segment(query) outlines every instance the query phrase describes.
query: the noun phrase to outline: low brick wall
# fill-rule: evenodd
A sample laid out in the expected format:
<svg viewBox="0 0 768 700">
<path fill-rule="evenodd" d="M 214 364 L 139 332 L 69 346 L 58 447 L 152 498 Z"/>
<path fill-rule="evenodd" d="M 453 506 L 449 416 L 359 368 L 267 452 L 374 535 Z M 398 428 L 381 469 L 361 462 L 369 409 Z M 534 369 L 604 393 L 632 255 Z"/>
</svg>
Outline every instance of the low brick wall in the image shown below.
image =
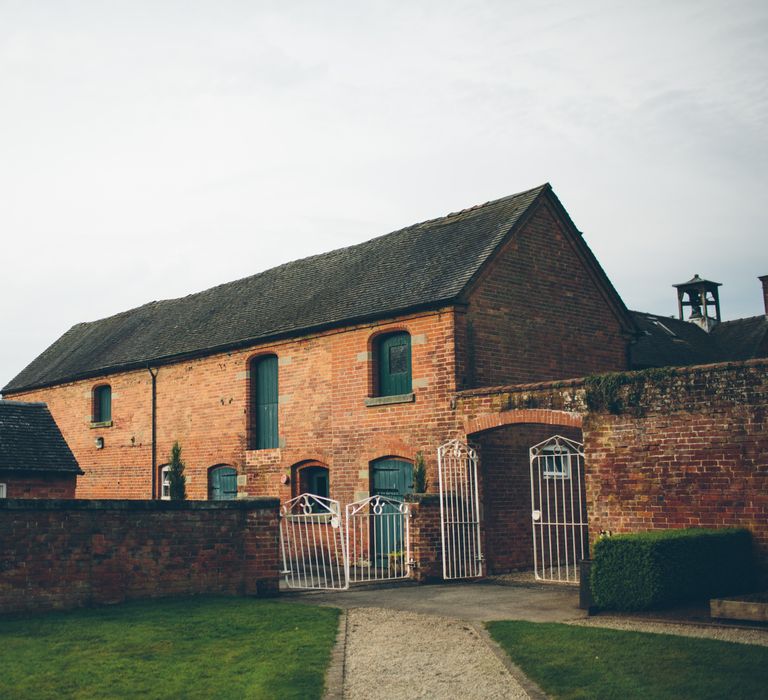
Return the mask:
<svg viewBox="0 0 768 700">
<path fill-rule="evenodd" d="M 187 501 L 183 502 L 110 500 L 36 500 L 10 499 L 0 501 L 0 613 L 63 609 L 119 602 L 134 599 L 214 593 L 232 595 L 273 595 L 277 593 L 279 564 L 278 533 L 278 500 L 271 497 L 224 502 Z"/>
</svg>

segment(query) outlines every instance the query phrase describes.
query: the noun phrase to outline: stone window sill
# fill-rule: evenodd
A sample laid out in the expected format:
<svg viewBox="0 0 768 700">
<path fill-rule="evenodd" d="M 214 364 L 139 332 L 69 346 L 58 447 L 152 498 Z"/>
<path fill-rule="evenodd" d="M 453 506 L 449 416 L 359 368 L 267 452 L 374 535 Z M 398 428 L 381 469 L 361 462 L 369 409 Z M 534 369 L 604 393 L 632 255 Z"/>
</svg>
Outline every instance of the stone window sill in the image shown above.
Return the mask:
<svg viewBox="0 0 768 700">
<path fill-rule="evenodd" d="M 92 421 L 90 424 L 90 429 L 99 428 L 107 428 L 112 426 L 113 424 L 111 420 L 107 421 L 95 422 Z"/>
<path fill-rule="evenodd" d="M 407 403 L 411 403 L 415 401 L 415 395 L 412 391 L 411 393 L 398 395 L 375 397 L 369 397 L 365 399 L 365 406 L 369 407 L 373 407 L 377 406 Z"/>
</svg>

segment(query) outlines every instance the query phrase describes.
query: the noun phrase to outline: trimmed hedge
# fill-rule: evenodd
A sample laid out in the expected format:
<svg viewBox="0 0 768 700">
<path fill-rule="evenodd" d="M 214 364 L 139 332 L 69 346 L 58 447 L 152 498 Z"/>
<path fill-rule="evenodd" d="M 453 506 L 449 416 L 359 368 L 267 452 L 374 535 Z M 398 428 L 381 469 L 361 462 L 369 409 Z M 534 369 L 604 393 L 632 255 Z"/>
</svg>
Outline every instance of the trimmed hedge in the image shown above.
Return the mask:
<svg viewBox="0 0 768 700">
<path fill-rule="evenodd" d="M 613 536 L 598 540 L 594 547 L 590 581 L 594 602 L 599 608 L 623 610 L 643 610 L 752 590 L 756 581 L 756 571 L 753 558 L 751 533 L 747 530 L 734 528 L 712 530 L 694 528 L 645 532 Z"/>
</svg>

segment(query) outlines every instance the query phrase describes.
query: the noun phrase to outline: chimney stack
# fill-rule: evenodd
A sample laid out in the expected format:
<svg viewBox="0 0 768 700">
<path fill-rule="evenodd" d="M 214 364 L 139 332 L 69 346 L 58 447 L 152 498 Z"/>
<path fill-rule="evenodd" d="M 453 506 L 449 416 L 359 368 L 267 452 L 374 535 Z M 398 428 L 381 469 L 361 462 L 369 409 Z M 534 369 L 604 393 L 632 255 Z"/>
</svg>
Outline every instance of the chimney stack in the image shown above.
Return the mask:
<svg viewBox="0 0 768 700">
<path fill-rule="evenodd" d="M 768 316 L 768 275 L 758 277 L 762 284 L 763 296 L 765 311 L 766 316 Z"/>
</svg>

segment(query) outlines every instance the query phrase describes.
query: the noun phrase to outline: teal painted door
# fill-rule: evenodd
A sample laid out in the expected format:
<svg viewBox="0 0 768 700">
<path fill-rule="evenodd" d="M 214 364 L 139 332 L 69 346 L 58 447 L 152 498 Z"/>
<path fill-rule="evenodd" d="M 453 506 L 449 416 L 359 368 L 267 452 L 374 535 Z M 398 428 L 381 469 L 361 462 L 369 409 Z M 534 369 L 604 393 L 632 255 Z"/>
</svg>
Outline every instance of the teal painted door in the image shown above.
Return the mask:
<svg viewBox="0 0 768 700">
<path fill-rule="evenodd" d="M 413 492 L 413 466 L 408 462 L 395 459 L 385 459 L 372 463 L 372 495 L 380 495 L 400 501 L 404 500 L 405 495 Z M 372 518 L 371 536 L 375 544 L 370 550 L 375 553 L 377 566 L 386 567 L 388 554 L 395 552 L 402 552 L 404 546 L 401 519 L 393 515 L 398 512 L 395 506 L 388 504 L 384 507 L 383 513 L 393 517 Z"/>
<path fill-rule="evenodd" d="M 210 500 L 235 500 L 237 497 L 237 478 L 236 469 L 224 466 L 212 469 L 209 476 L 210 481 L 209 488 L 209 496 Z"/>
<path fill-rule="evenodd" d="M 412 389 L 411 372 L 411 341 L 409 333 L 399 333 L 386 336 L 379 341 L 378 366 L 379 396 L 390 396 L 410 393 Z"/>
<path fill-rule="evenodd" d="M 254 384 L 254 398 L 253 403 L 255 424 L 254 429 L 255 436 L 254 449 L 278 448 L 278 360 L 276 356 L 267 356 L 256 361 L 252 367 L 251 379 Z"/>
</svg>

